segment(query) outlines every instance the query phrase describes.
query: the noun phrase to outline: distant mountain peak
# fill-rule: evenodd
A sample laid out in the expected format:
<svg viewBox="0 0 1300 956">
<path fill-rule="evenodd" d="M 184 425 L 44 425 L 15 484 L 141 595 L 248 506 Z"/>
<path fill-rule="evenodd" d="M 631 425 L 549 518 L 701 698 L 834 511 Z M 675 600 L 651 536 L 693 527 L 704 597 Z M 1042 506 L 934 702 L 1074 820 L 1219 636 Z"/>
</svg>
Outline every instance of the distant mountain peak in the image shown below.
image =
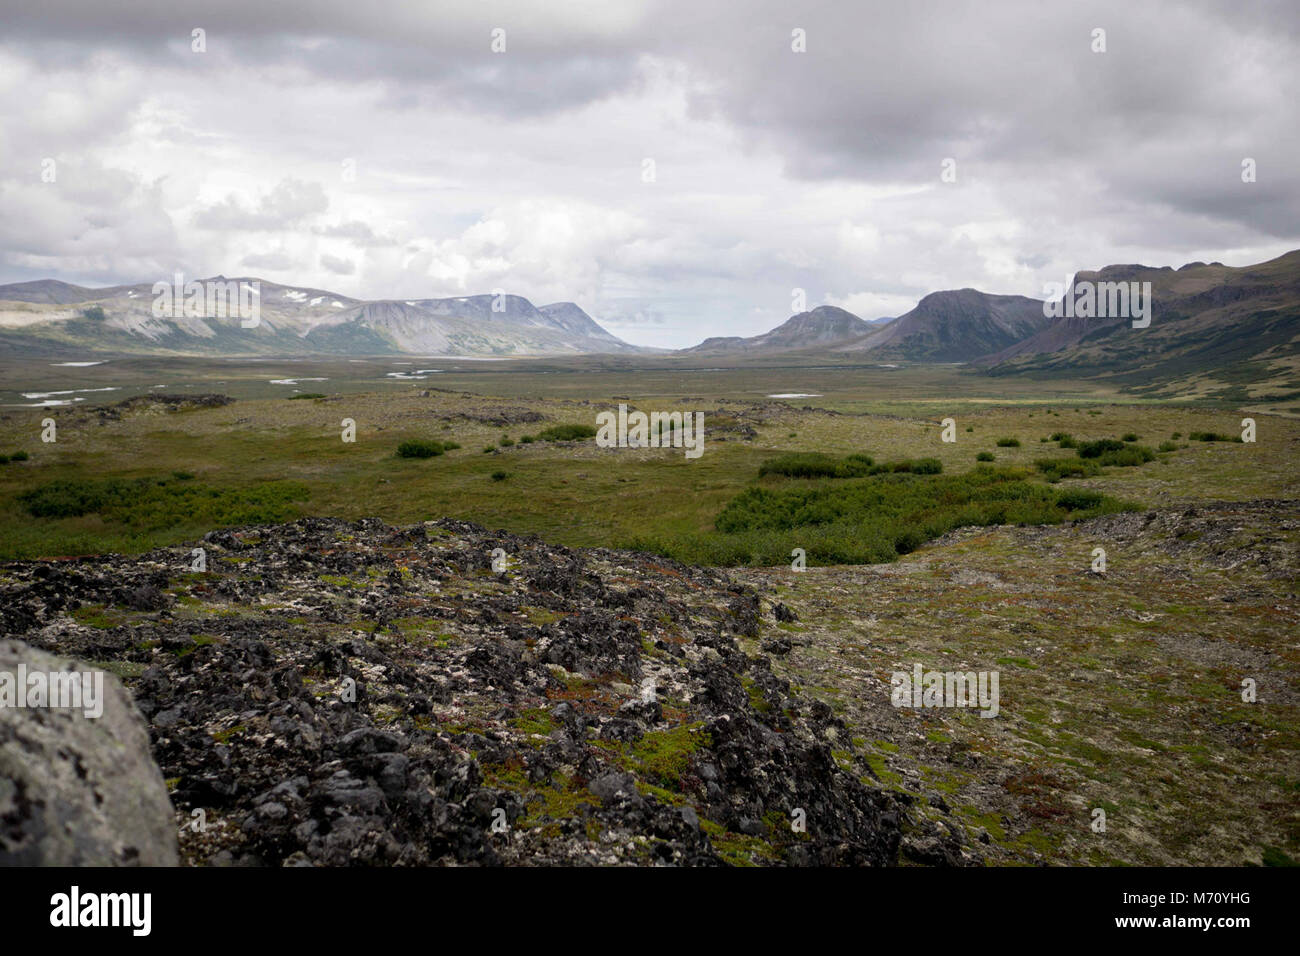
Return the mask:
<svg viewBox="0 0 1300 956">
<path fill-rule="evenodd" d="M 365 354 L 440 354 L 473 356 L 554 355 L 642 351 L 610 334 L 574 302 L 553 303 L 539 308 L 522 295 L 481 294 L 446 298 L 362 300 L 320 289 L 282 284 L 255 278 L 218 275 L 197 282 L 257 284 L 260 321 L 250 328 L 228 315 L 153 315 L 153 283 L 93 289 L 47 279 L 0 286 L 0 343 L 14 351 L 79 349 L 92 352 L 234 355 Z M 93 306 L 95 322 L 86 321 Z M 4 302 L 25 304 L 5 308 Z"/>
</svg>

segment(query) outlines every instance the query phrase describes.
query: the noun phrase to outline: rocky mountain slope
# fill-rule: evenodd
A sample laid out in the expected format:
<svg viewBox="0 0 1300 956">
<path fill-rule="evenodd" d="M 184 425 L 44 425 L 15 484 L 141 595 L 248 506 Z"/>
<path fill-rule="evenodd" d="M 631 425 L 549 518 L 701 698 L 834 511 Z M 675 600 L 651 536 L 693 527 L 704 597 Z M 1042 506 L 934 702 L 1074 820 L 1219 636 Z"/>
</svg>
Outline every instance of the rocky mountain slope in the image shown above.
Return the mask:
<svg viewBox="0 0 1300 956">
<path fill-rule="evenodd" d="M 847 746 L 845 728 L 827 705 L 805 698 L 774 673 L 767 653 L 740 648 L 790 613 L 719 574 L 632 552 L 570 550 L 449 520 L 396 529 L 376 520 L 303 519 L 292 524 L 210 532 L 201 542 L 208 569 L 193 572 L 190 548 L 159 550 L 140 556 L 6 564 L 0 570 L 0 625 L 32 646 L 93 662 L 122 676 L 149 725 L 153 754 L 171 791 L 184 861 L 197 864 L 887 864 L 897 860 L 909 799 L 880 791 L 870 776 L 842 770 L 832 752 Z"/>
<path fill-rule="evenodd" d="M 1146 387 L 1174 381 L 1194 382 L 1199 376 L 1217 380 L 1219 389 L 1245 381 L 1259 388 L 1277 391 L 1300 390 L 1300 250 L 1261 264 L 1236 268 L 1217 263 L 1190 263 L 1178 269 L 1130 265 L 1109 266 L 1097 272 L 1078 272 L 1075 282 L 1151 282 L 1153 312 L 1149 328 L 1134 328 L 1129 318 L 1061 317 L 1034 335 L 976 361 L 996 374 L 1035 373 L 1106 376 Z"/>
<path fill-rule="evenodd" d="M 211 307 L 198 316 L 186 316 L 179 302 L 175 314 L 153 315 L 155 298 L 151 283 L 93 290 L 48 279 L 0 286 L 0 346 L 16 354 L 72 349 L 93 352 L 223 355 L 391 354 L 396 353 L 466 355 L 553 355 L 639 351 L 606 331 L 572 302 L 537 307 L 523 297 L 482 295 L 455 298 L 364 301 L 313 288 L 292 287 L 246 277 L 229 280 L 218 275 L 211 282 L 258 283 L 258 324 L 246 329 L 237 314 Z"/>
<path fill-rule="evenodd" d="M 715 352 L 735 353 L 786 351 L 827 347 L 857 339 L 872 329 L 872 324 L 843 309 L 832 306 L 821 306 L 795 315 L 781 325 L 766 333 L 751 337 L 710 337 L 696 346 L 680 351 L 684 353 Z"/>
<path fill-rule="evenodd" d="M 966 362 L 1002 349 L 1036 334 L 1052 321 L 1044 316 L 1042 301 L 1022 296 L 991 295 L 970 288 L 932 293 L 924 297 L 914 309 L 881 328 L 873 330 L 855 341 L 838 346 L 839 351 L 868 353 L 877 358 L 894 358 L 917 362 Z"/>
<path fill-rule="evenodd" d="M 913 362 L 965 362 L 1005 348 L 1039 332 L 1052 322 L 1043 316 L 1043 302 L 1020 296 L 1001 296 L 966 289 L 933 293 L 925 297 L 916 307 L 901 317 L 868 322 L 835 306 L 823 306 L 794 316 L 772 331 L 754 337 L 713 337 L 679 353 L 754 354 L 806 351 L 829 351 L 878 360 L 901 360 Z"/>
</svg>

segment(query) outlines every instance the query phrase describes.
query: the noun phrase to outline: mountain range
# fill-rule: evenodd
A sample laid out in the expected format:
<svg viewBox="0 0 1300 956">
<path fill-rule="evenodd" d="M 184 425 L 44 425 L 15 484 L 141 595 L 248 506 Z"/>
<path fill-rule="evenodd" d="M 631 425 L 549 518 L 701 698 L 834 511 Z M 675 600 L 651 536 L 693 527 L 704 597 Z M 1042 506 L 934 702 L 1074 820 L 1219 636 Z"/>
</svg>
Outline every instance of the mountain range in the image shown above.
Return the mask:
<svg viewBox="0 0 1300 956">
<path fill-rule="evenodd" d="M 257 283 L 258 322 L 254 328 L 244 328 L 236 310 L 207 310 L 199 316 L 184 315 L 184 296 L 177 296 L 176 308 L 155 316 L 153 283 L 93 289 L 47 279 L 0 286 L 0 347 L 13 353 L 76 349 L 95 352 L 219 355 L 396 354 L 404 353 L 476 356 L 553 355 L 644 351 L 613 336 L 571 301 L 538 306 L 518 295 L 493 295 L 405 300 L 361 300 L 314 288 L 295 287 L 249 278 L 228 279 L 220 275 L 202 283 Z"/>
<path fill-rule="evenodd" d="M 1238 399 L 1300 392 L 1300 253 L 1299 249 L 1264 263 L 1241 267 L 1195 262 L 1176 268 L 1127 264 L 1076 273 L 1074 289 L 1086 283 L 1150 283 L 1153 316 L 1148 327 L 1135 328 L 1129 317 L 1079 317 L 1034 298 L 964 289 L 930 293 L 903 316 L 868 321 L 830 304 L 799 313 L 768 332 L 750 337 L 713 337 L 671 354 L 682 358 L 783 356 L 886 363 L 956 363 L 992 375 L 1030 375 L 1109 379 L 1126 388 L 1157 393 L 1178 381 L 1183 392 Z M 0 286 L 0 346 L 7 354 L 59 351 L 220 355 L 401 354 L 496 356 L 657 353 L 618 340 L 572 301 L 538 306 L 516 295 L 404 300 L 360 300 L 322 290 L 260 282 L 260 324 L 245 330 L 237 318 L 155 317 L 151 284 L 91 289 L 51 279 Z"/>
<path fill-rule="evenodd" d="M 866 322 L 844 310 L 826 305 L 794 316 L 773 331 L 747 338 L 712 338 L 680 354 L 819 356 L 885 362 L 960 363 L 992 375 L 1032 374 L 1083 379 L 1107 379 L 1130 390 L 1168 393 L 1173 382 L 1181 393 L 1235 400 L 1300 395 L 1300 253 L 1299 249 L 1264 263 L 1241 267 L 1192 262 L 1177 269 L 1130 264 L 1076 273 L 1071 291 L 1102 283 L 1150 283 L 1152 318 L 1149 326 L 1135 329 L 1131 316 L 1081 317 L 1066 313 L 1064 293 L 1055 310 L 1042 300 L 1022 296 L 989 294 L 972 289 L 936 292 L 923 297 L 914 309 L 895 319 Z"/>
</svg>

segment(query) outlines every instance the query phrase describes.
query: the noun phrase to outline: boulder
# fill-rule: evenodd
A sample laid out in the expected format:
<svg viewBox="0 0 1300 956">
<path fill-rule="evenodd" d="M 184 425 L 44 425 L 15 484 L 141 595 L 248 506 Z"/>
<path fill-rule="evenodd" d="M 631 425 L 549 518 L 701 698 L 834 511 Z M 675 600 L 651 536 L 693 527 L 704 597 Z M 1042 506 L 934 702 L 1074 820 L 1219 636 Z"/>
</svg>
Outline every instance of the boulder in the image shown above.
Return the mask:
<svg viewBox="0 0 1300 956">
<path fill-rule="evenodd" d="M 11 706 L 12 701 L 0 698 L 0 866 L 177 866 L 178 843 L 173 811 L 162 776 L 151 754 L 146 726 L 128 693 L 114 675 L 102 672 L 102 714 L 88 717 L 85 709 Z M 0 673 L 16 683 L 21 665 L 27 674 L 93 671 L 88 665 L 56 657 L 14 639 L 0 641 Z"/>
</svg>

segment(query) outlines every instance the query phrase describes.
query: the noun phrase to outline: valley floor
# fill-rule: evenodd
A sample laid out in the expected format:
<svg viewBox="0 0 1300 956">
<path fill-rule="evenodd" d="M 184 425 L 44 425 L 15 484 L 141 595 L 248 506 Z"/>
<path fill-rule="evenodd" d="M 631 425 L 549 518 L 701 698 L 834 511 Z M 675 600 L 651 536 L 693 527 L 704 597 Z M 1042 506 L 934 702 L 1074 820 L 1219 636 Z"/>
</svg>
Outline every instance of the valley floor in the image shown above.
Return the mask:
<svg viewBox="0 0 1300 956">
<path fill-rule="evenodd" d="M 837 757 L 843 766 L 916 797 L 918 862 L 958 861 L 964 854 L 948 837 L 955 832 L 989 863 L 1228 865 L 1276 863 L 1296 855 L 1300 832 L 1300 601 L 1296 592 L 1300 558 L 1300 501 L 1255 500 L 1116 515 L 1062 527 L 967 529 L 946 536 L 895 564 L 857 567 L 738 570 L 732 574 L 789 606 L 799 617 L 761 643 L 776 654 L 776 672 L 834 707 L 847 726 Z M 892 707 L 890 675 L 918 664 L 927 671 L 1000 672 L 1000 711 L 986 720 L 974 709 Z M 1108 552 L 1105 574 L 1090 571 L 1096 547 Z M 1105 833 L 1092 829 L 1098 807 L 1105 812 Z M 1242 701 L 1247 680 L 1255 683 L 1256 701 Z"/>
<path fill-rule="evenodd" d="M 900 861 L 923 864 L 1284 864 L 1300 856 L 1300 421 L 1244 407 L 1151 402 L 1029 383 L 995 383 L 955 373 L 799 369 L 481 372 L 493 394 L 470 391 L 471 372 L 451 372 L 383 391 L 304 381 L 298 401 L 269 384 L 221 400 L 142 398 L 132 379 L 101 365 L 77 384 L 120 389 L 73 406 L 0 411 L 0 455 L 27 454 L 0 466 L 0 584 L 15 617 L 5 630 L 57 652 L 115 664 L 137 697 L 146 671 L 156 741 L 182 740 L 160 758 L 178 808 L 211 807 L 224 760 L 242 761 L 262 791 L 224 795 L 234 825 L 281 778 L 306 778 L 289 809 L 316 820 L 343 795 L 329 780 L 342 768 L 364 783 L 377 755 L 330 750 L 359 727 L 396 732 L 428 775 L 476 762 L 474 786 L 446 786 L 463 834 L 480 825 L 461 804 L 477 788 L 510 793 L 547 848 L 518 844 L 504 859 L 604 862 L 719 862 Z M 759 473 L 780 455 L 811 453 L 939 460 L 946 478 L 986 463 L 1019 470 L 1036 489 L 1104 493 L 1134 509 L 1061 524 L 959 528 L 885 565 L 705 568 L 684 543 L 712 533 L 721 510 L 751 488 L 780 493 L 841 485 Z M 708 441 L 698 461 L 675 449 L 617 448 L 539 437 L 551 425 L 585 424 L 622 401 L 643 409 L 704 410 Z M 891 706 L 891 677 L 914 669 L 999 675 L 999 712 Z M 837 832 L 814 852 L 788 842 L 771 854 L 784 788 L 806 771 L 822 780 L 801 801 L 838 786 L 849 803 L 820 807 Z M 725 740 L 694 733 L 727 713 L 745 713 L 746 753 L 774 753 L 788 720 L 798 725 L 802 757 L 771 780 L 742 780 L 750 756 L 728 769 Z M 1152 459 L 1047 485 L 1037 462 L 1079 460 L 1056 434 L 1150 446 Z M 323 683 L 363 672 L 384 692 L 359 725 L 327 704 Z M 289 837 L 278 822 L 265 833 L 260 858 L 346 859 L 347 847 L 318 845 L 328 830 Z M 322 685 L 243 686 L 239 674 L 266 655 Z M 633 662 L 674 689 L 661 714 L 640 714 Z M 683 745 L 736 778 L 734 793 L 715 794 L 675 750 Z M 588 782 L 631 773 L 646 806 L 587 792 Z M 486 555 L 498 545 L 525 556 L 526 580 L 496 581 Z M 199 665 L 222 693 L 185 711 L 179 690 Z M 652 816 L 669 828 L 670 853 L 642 840 L 628 856 L 616 851 Z M 302 731 L 319 760 L 263 767 L 255 749 L 273 743 L 288 761 Z M 627 645 L 617 666 L 586 637 L 591 616 Z M 444 454 L 418 460 L 395 454 L 405 440 L 450 442 Z M 121 583 L 144 586 L 155 577 L 165 599 L 134 608 Z M 209 572 L 187 574 L 189 549 L 203 538 L 214 543 Z M 261 696 L 300 713 L 311 733 L 280 725 Z M 244 851 L 231 844 L 187 848 L 193 863 Z M 1234 441 L 1248 415 L 1258 420 L 1256 442 Z M 880 823 L 864 844 L 850 838 L 864 818 Z M 414 545 L 384 528 L 425 526 Z M 564 674 L 545 667 L 549 646 L 564 652 Z M 223 391 L 224 368 L 203 379 L 203 391 Z M 940 421 L 955 418 L 957 442 L 940 441 Z M 499 674 L 503 639 L 520 665 Z M 391 557 L 409 546 L 420 558 L 397 568 Z M 40 441 L 46 417 L 57 423 L 57 442 Z M 279 528 L 236 537 L 215 527 Z M 443 852 L 478 859 L 474 841 Z M 703 831 L 678 813 L 693 800 Z M 561 820 L 598 803 L 597 819 Z M 255 370 L 260 379 L 290 377 L 280 367 Z M 344 420 L 356 422 L 355 442 L 340 440 Z M 1106 550 L 1105 572 L 1093 571 L 1096 548 Z M 402 858 L 385 842 L 376 860 Z M 585 588 L 579 610 L 565 588 Z"/>
</svg>

